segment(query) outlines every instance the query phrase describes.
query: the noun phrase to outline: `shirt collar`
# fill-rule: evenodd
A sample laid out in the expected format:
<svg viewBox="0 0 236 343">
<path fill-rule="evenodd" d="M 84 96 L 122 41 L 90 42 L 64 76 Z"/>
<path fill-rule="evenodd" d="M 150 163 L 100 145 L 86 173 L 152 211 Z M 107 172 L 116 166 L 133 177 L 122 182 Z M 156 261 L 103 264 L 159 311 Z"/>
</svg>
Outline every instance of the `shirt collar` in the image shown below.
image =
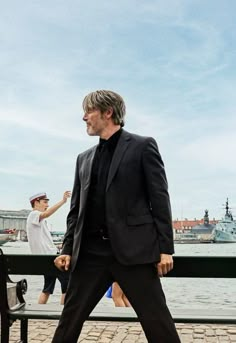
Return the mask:
<svg viewBox="0 0 236 343">
<path fill-rule="evenodd" d="M 116 147 L 118 141 L 122 131 L 122 128 L 121 128 L 113 134 L 108 140 L 100 138 L 99 140 L 99 144 L 100 150 L 103 146 L 107 146 L 110 150 L 111 147 L 111 149 Z"/>
</svg>

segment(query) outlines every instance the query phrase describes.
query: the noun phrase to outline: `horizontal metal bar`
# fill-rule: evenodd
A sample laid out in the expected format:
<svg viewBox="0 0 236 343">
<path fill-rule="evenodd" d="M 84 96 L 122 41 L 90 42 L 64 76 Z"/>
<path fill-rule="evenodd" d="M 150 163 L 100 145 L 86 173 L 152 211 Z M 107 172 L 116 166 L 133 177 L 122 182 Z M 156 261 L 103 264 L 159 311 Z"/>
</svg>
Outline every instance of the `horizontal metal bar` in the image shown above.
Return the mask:
<svg viewBox="0 0 236 343">
<path fill-rule="evenodd" d="M 221 256 L 174 256 L 174 268 L 171 272 L 167 274 L 167 277 L 178 277 L 201 278 L 236 278 L 236 256 L 229 257 Z M 7 260 L 8 272 L 9 274 L 28 275 L 39 275 L 46 274 L 57 275 L 60 273 L 54 265 L 54 260 L 57 255 L 34 255 L 6 254 L 5 257 Z"/>
<path fill-rule="evenodd" d="M 178 308 L 169 309 L 175 322 L 196 323 L 227 323 L 236 324 L 236 310 L 232 309 L 228 309 L 217 311 L 214 309 L 206 309 L 202 308 L 194 309 L 178 309 Z M 33 304 L 31 305 L 29 304 L 20 310 L 16 311 L 9 311 L 9 315 L 11 319 L 21 319 L 25 318 L 32 319 L 59 319 L 61 315 L 62 307 L 61 305 L 50 304 L 44 305 Z M 134 308 L 123 308 L 115 307 L 110 310 L 105 306 L 99 304 L 92 312 L 87 320 L 104 321 L 120 321 L 133 322 L 138 321 L 137 315 L 133 309 Z"/>
</svg>

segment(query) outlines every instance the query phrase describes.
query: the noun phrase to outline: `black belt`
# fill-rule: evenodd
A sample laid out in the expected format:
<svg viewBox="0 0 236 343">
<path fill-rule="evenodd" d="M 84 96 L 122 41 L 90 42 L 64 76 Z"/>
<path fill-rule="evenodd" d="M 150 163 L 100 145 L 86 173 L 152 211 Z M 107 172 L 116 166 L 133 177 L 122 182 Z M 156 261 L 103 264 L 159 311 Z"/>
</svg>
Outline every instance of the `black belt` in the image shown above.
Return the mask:
<svg viewBox="0 0 236 343">
<path fill-rule="evenodd" d="M 109 238 L 107 234 L 107 232 L 102 229 L 98 230 L 100 231 L 92 231 L 85 233 L 85 238 L 94 238 L 92 237 L 101 238 L 103 240 L 109 240 Z"/>
</svg>

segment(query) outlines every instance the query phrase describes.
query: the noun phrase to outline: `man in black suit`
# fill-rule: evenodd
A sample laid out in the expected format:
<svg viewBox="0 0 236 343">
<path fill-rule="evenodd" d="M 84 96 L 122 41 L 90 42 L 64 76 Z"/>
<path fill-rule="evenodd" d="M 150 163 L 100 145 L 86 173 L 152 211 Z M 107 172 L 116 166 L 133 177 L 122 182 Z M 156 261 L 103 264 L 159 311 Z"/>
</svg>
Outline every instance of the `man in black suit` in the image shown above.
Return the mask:
<svg viewBox="0 0 236 343">
<path fill-rule="evenodd" d="M 52 343 L 76 343 L 84 322 L 113 281 L 117 281 L 126 295 L 137 314 L 149 343 L 176 343 L 180 341 L 171 316 L 166 304 L 165 298 L 159 278 L 169 272 L 173 267 L 172 255 L 174 252 L 171 213 L 166 176 L 163 163 L 156 143 L 153 138 L 132 134 L 123 130 L 125 111 L 125 104 L 121 96 L 111 91 L 101 90 L 88 94 L 83 101 L 84 115 L 83 119 L 87 126 L 87 133 L 92 136 L 100 136 L 99 144 L 80 154 L 77 159 L 74 185 L 71 202 L 71 207 L 67 220 L 67 227 L 61 255 L 56 258 L 55 263 L 60 270 L 71 270 L 69 283 L 64 307 L 61 318 L 53 339 Z"/>
</svg>

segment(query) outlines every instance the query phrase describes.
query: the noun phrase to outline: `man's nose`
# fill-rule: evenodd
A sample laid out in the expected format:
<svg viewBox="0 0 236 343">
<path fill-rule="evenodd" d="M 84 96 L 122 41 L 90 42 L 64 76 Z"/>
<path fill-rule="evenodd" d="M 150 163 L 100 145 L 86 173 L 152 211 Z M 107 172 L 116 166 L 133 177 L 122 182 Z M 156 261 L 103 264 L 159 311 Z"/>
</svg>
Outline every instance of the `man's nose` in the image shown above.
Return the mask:
<svg viewBox="0 0 236 343">
<path fill-rule="evenodd" d="M 87 121 L 88 117 L 87 119 L 87 113 L 84 113 L 83 120 L 83 121 Z"/>
</svg>

